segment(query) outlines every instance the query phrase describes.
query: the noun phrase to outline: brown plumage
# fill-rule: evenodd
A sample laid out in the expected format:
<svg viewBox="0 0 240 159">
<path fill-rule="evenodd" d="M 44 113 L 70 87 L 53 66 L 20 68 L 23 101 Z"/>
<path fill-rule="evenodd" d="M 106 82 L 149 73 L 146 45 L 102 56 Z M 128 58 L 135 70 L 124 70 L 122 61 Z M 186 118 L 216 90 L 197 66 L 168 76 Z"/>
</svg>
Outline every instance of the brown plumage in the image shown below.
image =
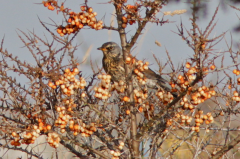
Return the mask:
<svg viewBox="0 0 240 159">
<path fill-rule="evenodd" d="M 103 67 L 106 73 L 112 76 L 112 80 L 117 82 L 121 81 L 119 80 L 125 81 L 125 73 L 123 57 L 122 50 L 119 46 L 119 45 L 114 42 L 107 42 L 102 45 L 102 46 L 97 49 L 102 51 L 104 55 L 102 61 Z M 168 81 L 163 78 L 159 75 L 157 74 L 149 68 L 147 69 L 142 72 L 145 78 L 147 78 L 146 85 L 148 88 L 155 89 L 162 89 L 166 91 L 170 92 L 170 89 L 168 85 Z M 128 76 L 128 77 L 132 75 L 133 75 L 133 84 L 134 88 L 138 87 L 142 87 L 138 84 L 137 79 L 137 75 L 133 72 L 131 72 Z M 174 94 L 172 94 L 176 97 L 178 95 Z M 135 68 L 131 68 L 132 71 Z"/>
</svg>

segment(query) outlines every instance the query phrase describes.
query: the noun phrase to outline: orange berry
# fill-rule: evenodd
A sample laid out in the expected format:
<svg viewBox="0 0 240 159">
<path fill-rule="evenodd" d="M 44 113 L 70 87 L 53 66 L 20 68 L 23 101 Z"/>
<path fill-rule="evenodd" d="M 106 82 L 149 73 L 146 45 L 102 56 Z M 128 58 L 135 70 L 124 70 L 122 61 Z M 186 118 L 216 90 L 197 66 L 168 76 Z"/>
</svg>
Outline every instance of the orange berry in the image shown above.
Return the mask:
<svg viewBox="0 0 240 159">
<path fill-rule="evenodd" d="M 53 6 L 54 5 L 57 5 L 57 1 L 52 1 Z"/>
<path fill-rule="evenodd" d="M 183 77 L 184 76 L 179 75 L 178 78 L 179 79 L 181 80 Z"/>
<path fill-rule="evenodd" d="M 88 8 L 88 12 L 91 13 L 93 12 L 93 10 L 90 6 L 90 8 Z"/>
<path fill-rule="evenodd" d="M 73 12 L 70 12 L 69 15 L 75 15 L 77 13 Z"/>
<path fill-rule="evenodd" d="M 126 59 L 126 63 L 130 63 L 131 59 L 131 57 L 127 57 Z"/>
<path fill-rule="evenodd" d="M 205 122 L 207 125 L 210 124 L 210 121 L 206 120 Z"/>
<path fill-rule="evenodd" d="M 125 24 L 124 22 L 122 25 L 122 28 L 126 28 L 127 26 L 126 22 Z"/>
<path fill-rule="evenodd" d="M 96 130 L 98 129 L 94 126 L 91 126 L 89 130 L 93 131 L 94 132 L 98 131 Z"/>
<path fill-rule="evenodd" d="M 65 129 L 61 129 L 60 132 L 63 133 L 67 130 Z"/>
<path fill-rule="evenodd" d="M 139 112 L 143 112 L 143 107 L 140 107 L 138 108 Z"/>
<path fill-rule="evenodd" d="M 49 82 L 48 85 L 49 87 L 53 87 L 54 85 L 54 83 L 53 82 Z"/>
<path fill-rule="evenodd" d="M 86 9 L 86 6 L 82 6 L 79 8 L 83 11 L 87 10 Z"/>
<path fill-rule="evenodd" d="M 74 124 L 74 130 L 78 130 L 80 127 L 80 126 L 76 124 L 75 126 Z"/>
<path fill-rule="evenodd" d="M 127 9 L 131 9 L 132 7 L 132 5 L 128 4 L 126 7 Z"/>
<path fill-rule="evenodd" d="M 186 62 L 185 67 L 189 69 L 191 67 L 191 63 L 190 62 Z"/>
<path fill-rule="evenodd" d="M 125 96 L 123 97 L 123 101 L 127 102 L 131 99 L 129 97 Z"/>
<path fill-rule="evenodd" d="M 238 84 L 240 81 L 240 76 L 237 80 Z"/>
<path fill-rule="evenodd" d="M 14 146 L 15 145 L 15 141 L 13 140 L 9 143 Z"/>
<path fill-rule="evenodd" d="M 130 20 L 129 23 L 131 25 L 135 23 L 135 21 L 134 20 Z"/>
<path fill-rule="evenodd" d="M 148 67 L 145 63 L 143 66 L 144 71 L 145 70 L 149 69 L 148 68 Z"/>
<path fill-rule="evenodd" d="M 50 10 L 54 10 L 55 8 L 51 5 L 49 5 L 48 8 Z"/>
<path fill-rule="evenodd" d="M 46 126 L 47 130 L 51 130 L 51 125 L 48 125 Z"/>
<path fill-rule="evenodd" d="M 76 131 L 75 130 L 73 134 L 74 136 L 78 135 L 78 132 Z"/>
<path fill-rule="evenodd" d="M 17 136 L 17 133 L 16 132 L 12 132 L 12 136 L 15 137 Z"/>
<path fill-rule="evenodd" d="M 74 68 L 73 71 L 75 74 L 79 73 L 79 72 L 78 68 Z"/>
<path fill-rule="evenodd" d="M 122 18 L 123 22 L 123 23 L 127 23 L 128 22 L 127 18 L 123 16 Z"/>
<path fill-rule="evenodd" d="M 240 73 L 239 69 L 236 73 L 237 77 Z"/>
<path fill-rule="evenodd" d="M 138 69 L 134 69 L 134 73 L 138 74 L 139 72 L 139 70 Z"/>
<path fill-rule="evenodd" d="M 82 29 L 80 28 L 83 28 L 83 24 L 81 22 L 78 27 L 78 28 Z"/>
<path fill-rule="evenodd" d="M 70 71 L 70 69 L 68 67 L 66 70 L 65 68 L 65 73 L 69 73 Z"/>
<path fill-rule="evenodd" d="M 228 89 L 231 89 L 233 87 L 230 85 L 228 85 Z"/>
<path fill-rule="evenodd" d="M 235 74 L 238 72 L 235 68 L 233 71 L 234 75 Z"/>
<path fill-rule="evenodd" d="M 221 116 L 224 116 L 224 112 L 222 110 L 220 113 Z"/>
<path fill-rule="evenodd" d="M 75 24 L 78 28 L 80 24 L 80 22 L 75 22 Z"/>
<path fill-rule="evenodd" d="M 58 34 L 62 34 L 63 29 L 60 27 L 61 28 L 57 28 L 57 32 Z"/>
<path fill-rule="evenodd" d="M 130 114 L 130 110 L 128 110 L 130 109 L 126 110 L 126 114 L 129 115 Z"/>
<path fill-rule="evenodd" d="M 211 65 L 210 68 L 212 70 L 213 70 L 217 67 L 215 65 Z"/>
<path fill-rule="evenodd" d="M 44 7 L 47 7 L 51 4 L 48 2 L 44 2 L 43 0 Z"/>
<path fill-rule="evenodd" d="M 72 22 L 72 18 L 69 18 L 68 21 L 68 23 L 71 23 Z"/>
</svg>

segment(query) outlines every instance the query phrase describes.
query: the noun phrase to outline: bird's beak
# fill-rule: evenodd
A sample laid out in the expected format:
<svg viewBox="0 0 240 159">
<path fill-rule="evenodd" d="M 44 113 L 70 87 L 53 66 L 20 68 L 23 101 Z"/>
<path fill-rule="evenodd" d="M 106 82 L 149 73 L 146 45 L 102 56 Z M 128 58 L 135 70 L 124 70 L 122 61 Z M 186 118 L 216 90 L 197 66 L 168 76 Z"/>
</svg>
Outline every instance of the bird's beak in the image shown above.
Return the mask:
<svg viewBox="0 0 240 159">
<path fill-rule="evenodd" d="M 96 49 L 99 50 L 106 51 L 108 49 L 100 47 Z"/>
</svg>

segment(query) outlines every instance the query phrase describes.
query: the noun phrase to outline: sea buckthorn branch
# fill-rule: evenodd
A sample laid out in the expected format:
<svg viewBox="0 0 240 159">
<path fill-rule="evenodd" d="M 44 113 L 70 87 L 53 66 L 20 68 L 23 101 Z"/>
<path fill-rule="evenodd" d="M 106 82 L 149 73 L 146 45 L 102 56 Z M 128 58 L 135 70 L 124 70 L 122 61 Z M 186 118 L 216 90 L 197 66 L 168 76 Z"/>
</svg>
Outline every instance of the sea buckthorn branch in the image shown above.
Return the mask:
<svg viewBox="0 0 240 159">
<path fill-rule="evenodd" d="M 92 106 L 90 108 L 95 111 L 95 112 L 99 114 L 99 116 L 103 116 L 105 120 L 106 119 L 109 123 L 109 124 L 116 128 L 117 128 L 118 132 L 123 136 L 125 136 L 126 133 L 124 133 L 124 130 L 111 121 L 106 115 L 94 107 L 97 107 L 94 105 L 90 105 L 89 103 L 89 106 Z"/>
<path fill-rule="evenodd" d="M 87 2 L 85 2 L 85 6 L 80 6 L 81 12 L 77 13 L 73 12 L 69 12 L 69 9 L 64 9 L 64 3 L 61 4 L 61 8 L 57 5 L 57 1 L 43 1 L 44 6 L 47 7 L 48 7 L 49 10 L 53 10 L 55 9 L 54 6 L 59 8 L 60 9 L 59 11 L 63 12 L 63 14 L 68 24 L 65 26 L 60 26 L 57 28 L 57 32 L 60 36 L 64 36 L 64 35 L 73 33 L 77 32 L 85 26 L 88 26 L 93 29 L 98 30 L 102 29 L 102 21 L 97 21 L 95 17 L 97 14 L 95 11 L 94 13 L 92 8 L 87 6 Z M 66 18 L 66 16 L 69 16 L 69 18 Z"/>
<path fill-rule="evenodd" d="M 148 20 L 150 20 L 155 13 L 156 15 L 156 12 L 160 11 L 158 10 L 162 8 L 162 4 L 163 5 L 167 2 L 163 1 L 156 0 L 151 3 L 155 5 L 153 5 L 153 7 L 152 5 L 150 10 L 147 9 L 145 18 L 143 18 L 147 20 L 142 22 L 139 21 L 138 27 L 134 36 L 132 37 L 130 42 L 128 43 L 127 48 L 129 50 L 133 47 L 142 31 L 145 27 L 148 22 Z M 149 7 L 148 4 L 146 8 Z M 152 2 L 148 2 L 150 3 Z"/>
<path fill-rule="evenodd" d="M 60 141 L 60 142 L 63 146 L 64 144 L 64 148 L 65 147 L 68 149 L 74 154 L 79 157 L 85 159 L 83 158 L 88 158 L 88 156 L 84 155 L 75 149 L 74 150 L 73 146 L 67 143 L 63 140 Z"/>
<path fill-rule="evenodd" d="M 4 145 L 0 143 L 0 147 L 1 147 L 11 150 L 17 150 L 25 153 L 31 155 L 29 156 L 33 156 L 40 159 L 44 159 L 45 158 L 41 157 L 42 155 L 41 154 L 33 153 L 30 149 L 30 151 L 26 149 L 20 148 L 15 146 L 13 147 L 9 146 L 6 144 L 4 144 Z"/>
<path fill-rule="evenodd" d="M 105 25 L 104 24 L 103 29 L 112 30 L 119 31 L 119 29 L 115 27 L 111 26 L 107 26 Z"/>
<path fill-rule="evenodd" d="M 121 7 L 124 2 L 121 1 L 119 2 L 116 0 L 114 4 L 115 10 L 116 10 L 117 20 L 119 31 L 118 30 L 119 34 L 122 48 L 123 54 L 123 58 L 125 62 L 127 57 L 127 56 L 130 52 L 130 49 L 127 49 L 127 42 L 126 33 L 124 28 L 122 24 L 123 24 L 122 20 L 123 14 Z M 139 150 L 139 142 L 136 140 L 137 130 L 136 114 L 131 113 L 133 114 L 130 115 L 131 119 L 130 121 L 131 123 L 130 135 L 132 139 L 132 144 L 131 142 L 129 146 L 130 148 L 130 152 L 132 157 L 140 157 Z M 127 67 L 126 63 L 124 63 L 125 75 L 127 90 L 127 96 L 131 97 L 130 98 L 130 102 L 134 102 L 133 89 L 132 77 L 129 78 L 128 76 L 130 72 L 133 72 Z M 133 108 L 131 105 L 130 110 L 133 110 Z"/>
<path fill-rule="evenodd" d="M 212 153 L 212 157 L 213 159 L 217 159 L 220 158 L 230 150 L 236 146 L 236 145 L 240 143 L 240 135 L 238 135 L 238 136 L 231 140 L 232 141 L 228 143 L 221 148 L 219 149 L 216 150 L 218 151 L 213 151 Z"/>
<path fill-rule="evenodd" d="M 164 115 L 161 113 L 159 113 L 159 114 L 155 116 L 145 124 L 144 125 L 141 130 L 142 131 L 138 132 L 138 137 L 139 139 L 143 137 L 141 136 L 145 136 L 145 133 L 149 132 L 149 129 L 153 127 L 155 125 L 155 121 L 156 123 L 160 122 L 157 120 L 161 118 L 161 116 L 165 116 L 165 118 L 169 118 L 168 113 L 171 113 L 169 112 L 169 108 L 170 108 L 176 104 L 177 104 L 178 101 L 187 94 L 188 90 L 187 88 L 185 91 L 180 94 L 177 98 L 173 99 L 173 101 L 166 106 L 162 112 L 163 112 L 167 113 Z M 196 85 L 194 84 L 198 83 L 201 78 L 202 80 L 201 75 L 198 75 L 194 81 L 190 84 L 190 87 Z M 171 110 L 175 110 L 174 108 Z"/>
</svg>

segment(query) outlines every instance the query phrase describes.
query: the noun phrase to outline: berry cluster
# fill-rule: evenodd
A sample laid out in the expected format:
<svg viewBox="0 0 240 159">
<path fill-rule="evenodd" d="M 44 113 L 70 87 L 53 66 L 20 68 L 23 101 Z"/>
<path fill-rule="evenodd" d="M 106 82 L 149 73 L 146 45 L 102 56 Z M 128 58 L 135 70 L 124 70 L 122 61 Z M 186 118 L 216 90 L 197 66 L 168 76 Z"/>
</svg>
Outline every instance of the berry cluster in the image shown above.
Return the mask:
<svg viewBox="0 0 240 159">
<path fill-rule="evenodd" d="M 39 129 L 35 129 L 37 130 L 33 130 L 25 132 L 25 134 L 23 136 L 23 141 L 22 139 L 21 143 L 29 145 L 27 144 L 34 144 L 35 140 L 40 136 L 40 132 Z"/>
<path fill-rule="evenodd" d="M 122 28 L 126 28 L 127 26 L 127 24 L 130 24 L 131 25 L 135 23 L 136 21 L 135 15 L 138 11 L 138 7 L 136 6 L 130 5 L 126 5 L 127 16 L 126 14 L 126 16 L 122 16 Z"/>
<path fill-rule="evenodd" d="M 195 115 L 195 126 L 192 127 L 192 131 L 199 132 L 200 130 L 200 125 L 204 123 L 204 120 L 207 125 L 211 123 L 213 123 L 214 120 L 212 114 L 210 113 L 205 114 L 207 115 L 203 115 L 203 111 L 202 110 L 198 111 Z"/>
<path fill-rule="evenodd" d="M 142 72 L 148 69 L 149 62 L 147 62 L 143 64 L 144 63 L 140 60 L 136 62 L 136 69 L 134 69 L 134 72 L 137 76 L 137 78 L 140 84 L 145 85 L 147 80 L 147 79 Z"/>
<path fill-rule="evenodd" d="M 194 93 L 191 93 L 191 98 L 190 102 L 186 96 L 185 96 L 182 98 L 180 104 L 183 105 L 183 109 L 187 109 L 192 110 L 194 109 L 194 106 L 192 105 L 197 105 L 202 103 L 208 99 L 212 98 L 211 97 L 216 95 L 216 94 L 215 90 L 210 90 L 213 88 L 209 88 L 205 86 L 201 86 L 203 87 L 199 87 Z M 190 88 L 189 90 L 191 90 Z"/>
<path fill-rule="evenodd" d="M 14 132 L 12 132 L 12 136 L 14 137 L 14 140 L 13 140 L 9 143 L 14 146 L 20 146 L 21 145 L 20 140 L 20 135 L 18 133 Z"/>
<path fill-rule="evenodd" d="M 121 79 L 119 82 L 114 82 L 114 83 L 111 88 L 113 89 L 111 90 L 115 90 L 119 93 L 125 92 L 124 91 L 126 87 L 125 81 L 124 83 Z"/>
<path fill-rule="evenodd" d="M 60 132 L 65 134 L 67 125 L 68 123 L 69 125 L 70 130 L 73 132 L 73 135 L 78 135 L 79 133 L 83 136 L 88 137 L 94 133 L 97 129 L 94 123 L 92 123 L 89 125 L 87 125 L 80 120 L 76 121 L 74 121 L 70 115 L 66 114 L 66 108 L 64 107 L 57 107 L 56 109 L 59 114 L 58 118 L 55 121 L 55 126 L 58 126 L 60 128 Z M 69 99 L 71 100 L 66 100 L 66 102 L 64 103 L 73 104 L 73 100 Z M 72 111 L 71 109 L 70 111 Z M 75 108 L 75 105 L 74 106 Z"/>
<path fill-rule="evenodd" d="M 135 89 L 133 90 L 134 94 L 134 98 L 135 102 L 141 104 L 148 96 L 148 91 L 146 90 L 139 90 Z M 126 96 L 124 96 L 123 99 L 124 102 L 129 102 L 130 100 L 130 98 Z"/>
<path fill-rule="evenodd" d="M 33 125 L 32 127 L 28 127 L 27 130 L 27 131 L 21 133 L 22 138 L 19 136 L 21 135 L 15 132 L 12 132 L 12 136 L 14 137 L 14 140 L 11 141 L 11 145 L 18 146 L 22 145 L 21 144 L 25 144 L 29 145 L 30 144 L 34 144 L 35 140 L 40 136 L 40 132 L 44 132 L 45 133 L 50 130 L 51 130 L 51 126 L 47 124 L 46 124 L 40 119 L 35 119 L 38 121 L 38 125 Z M 21 143 L 20 142 L 21 139 Z"/>
<path fill-rule="evenodd" d="M 94 10 L 90 7 L 89 8 L 85 6 L 81 6 L 81 9 L 82 11 L 78 13 L 72 12 L 69 13 L 68 23 L 65 27 L 63 26 L 58 27 L 57 29 L 57 33 L 61 35 L 59 36 L 63 36 L 67 34 L 71 34 L 77 32 L 77 31 L 85 26 L 88 26 L 93 29 L 97 30 L 101 30 L 103 26 L 103 21 L 97 21 L 96 17 L 97 13 L 92 11 Z"/>
<path fill-rule="evenodd" d="M 133 65 L 134 65 L 135 69 L 133 70 L 136 75 L 137 75 L 137 79 L 140 84 L 145 85 L 147 80 L 143 73 L 142 72 L 146 70 L 148 70 L 148 68 L 149 62 L 142 63 L 144 62 L 140 60 L 138 61 L 136 61 L 136 59 L 131 57 L 127 57 L 126 60 L 126 64 Z"/>
<path fill-rule="evenodd" d="M 240 75 L 240 70 L 234 69 L 233 72 L 233 74 L 238 75 L 236 76 Z"/>
<path fill-rule="evenodd" d="M 204 124 L 204 120 L 206 125 L 213 123 L 214 119 L 211 113 L 206 113 L 208 114 L 204 115 L 202 110 L 198 110 L 200 111 L 197 111 L 194 117 L 195 121 L 194 126 L 192 126 L 190 127 L 192 131 L 199 132 L 200 130 L 200 126 Z M 190 125 L 193 120 L 193 117 L 188 115 L 180 114 L 182 113 L 177 113 L 172 119 L 168 119 L 166 126 L 168 127 L 170 126 L 174 126 L 175 129 L 176 125 L 176 121 L 179 121 L 177 127 L 181 128 L 181 126 L 188 125 Z M 209 132 L 209 129 L 206 129 L 207 132 Z M 175 122 L 173 122 L 174 120 Z M 166 130 L 167 132 L 167 129 Z"/>
<path fill-rule="evenodd" d="M 102 80 L 101 81 L 98 86 L 94 87 L 95 95 L 95 97 L 103 100 L 108 99 L 110 96 L 111 98 L 110 90 L 111 92 L 111 76 L 109 75 L 104 75 L 106 74 L 101 75 L 101 73 L 99 76 L 98 74 L 98 79 Z"/>
<path fill-rule="evenodd" d="M 58 113 L 58 117 L 55 121 L 55 126 L 61 127 L 60 128 L 60 132 L 63 133 L 67 130 L 65 129 L 67 125 L 70 118 L 71 118 L 70 115 L 66 114 L 66 108 L 64 107 L 59 107 L 59 105 L 56 109 Z"/>
<path fill-rule="evenodd" d="M 185 95 L 181 100 L 180 105 L 183 105 L 183 109 L 187 109 L 192 110 L 195 108 L 189 101 L 188 103 L 188 99 Z"/>
<path fill-rule="evenodd" d="M 232 100 L 237 101 L 235 102 L 240 102 L 240 97 L 238 92 L 236 91 L 234 91 L 233 94 Z"/>
<path fill-rule="evenodd" d="M 51 125 L 47 124 L 46 123 L 41 120 L 43 119 L 37 119 L 38 123 L 38 125 L 34 125 L 31 131 L 31 128 L 29 131 L 28 130 L 24 136 L 23 134 L 23 138 L 22 143 L 29 144 L 33 144 L 35 141 L 37 137 L 39 137 L 40 132 L 44 132 L 45 133 L 52 129 Z"/>
<path fill-rule="evenodd" d="M 146 90 L 144 91 L 135 89 L 133 90 L 134 94 L 134 98 L 135 102 L 140 104 L 141 103 L 148 97 L 148 91 Z"/>
<path fill-rule="evenodd" d="M 186 73 L 183 75 L 179 75 L 178 78 L 177 82 L 180 87 L 180 88 L 185 89 L 189 86 L 190 82 L 191 82 L 196 79 L 195 73 L 196 74 L 198 71 L 199 73 L 199 67 L 196 65 L 192 67 L 191 65 L 193 65 L 189 62 L 188 63 L 187 61 L 185 66 L 188 70 L 187 73 Z M 206 73 L 203 74 L 207 75 L 208 73 L 208 71 L 207 73 L 208 69 L 207 67 L 203 67 L 202 71 Z M 213 65 L 211 66 L 210 67 L 211 70 L 215 69 L 215 65 Z M 175 86 L 174 83 L 172 87 Z M 169 84 L 172 85 L 172 83 Z"/>
<path fill-rule="evenodd" d="M 238 76 L 239 74 L 240 76 L 240 70 L 235 69 L 234 68 L 233 73 Z M 237 79 L 237 84 L 240 85 L 240 77 L 238 78 Z M 230 86 L 230 88 L 231 88 L 231 87 Z"/>
<path fill-rule="evenodd" d="M 95 97 L 103 100 L 107 99 L 112 96 L 111 95 L 110 91 L 111 92 L 115 90 L 119 93 L 125 92 L 124 91 L 126 87 L 125 83 L 124 82 L 120 80 L 119 82 L 114 82 L 114 84 L 111 84 L 111 76 L 109 75 L 104 74 L 100 74 L 99 76 L 98 74 L 98 79 L 102 80 L 101 81 L 98 85 L 99 86 L 94 87 L 95 95 Z M 123 101 L 127 101 L 126 98 L 127 100 L 126 96 L 124 99 L 123 97 Z"/>
<path fill-rule="evenodd" d="M 124 142 L 120 141 L 120 142 L 117 148 L 119 150 L 111 150 L 110 153 L 113 157 L 111 158 L 114 159 L 119 159 L 119 157 L 121 154 L 121 152 L 119 152 L 123 149 L 124 145 Z"/>
<path fill-rule="evenodd" d="M 75 120 L 70 120 L 69 123 L 69 127 L 72 132 L 73 130 L 73 133 L 75 136 L 78 135 L 79 132 L 82 136 L 87 137 L 91 136 L 93 133 L 97 131 L 97 129 L 95 123 L 90 123 L 90 125 L 86 125 L 86 124 L 81 121 L 83 120 L 73 121 Z"/>
<path fill-rule="evenodd" d="M 53 82 L 49 82 L 48 85 L 50 87 L 54 89 L 56 89 L 57 86 L 61 86 L 60 87 L 62 91 L 65 95 L 69 96 L 74 94 L 74 89 L 82 89 L 86 86 L 86 82 L 84 78 L 82 77 L 81 77 L 78 79 L 74 77 L 79 73 L 79 70 L 76 68 L 72 69 L 74 70 L 72 71 L 68 68 L 67 67 L 63 76 L 60 76 L 59 80 L 56 80 L 55 85 Z"/>
<path fill-rule="evenodd" d="M 191 122 L 193 118 L 190 116 L 182 114 L 180 117 L 180 125 L 182 125 L 183 127 L 184 124 L 189 125 Z"/>
<path fill-rule="evenodd" d="M 191 94 L 191 102 L 193 105 L 197 105 L 204 102 L 206 100 L 211 98 L 211 97 L 216 95 L 216 94 L 215 90 L 210 90 L 212 89 L 205 86 L 201 86 L 203 87 L 199 87 L 197 91 L 197 92 Z"/>
<path fill-rule="evenodd" d="M 156 92 L 156 95 L 164 105 L 166 105 L 171 102 L 172 102 L 173 98 L 173 95 L 169 92 L 167 92 L 167 93 L 162 90 L 158 90 L 160 91 Z"/>
<path fill-rule="evenodd" d="M 44 7 L 48 7 L 48 9 L 53 11 L 55 8 L 54 6 L 57 6 L 57 1 L 42 1 L 42 2 L 44 6 Z"/>
<path fill-rule="evenodd" d="M 114 159 L 119 159 L 119 156 L 122 154 L 118 151 L 111 150 L 110 153 L 113 157 L 111 158 Z"/>
<path fill-rule="evenodd" d="M 194 75 L 197 71 L 194 66 L 192 69 L 188 71 L 187 76 L 185 76 L 179 75 L 178 78 L 177 82 L 180 87 L 181 88 L 186 89 L 187 87 L 188 85 L 189 87 L 190 81 L 191 83 L 194 79 L 195 81 L 196 76 Z"/>
<path fill-rule="evenodd" d="M 58 134 L 54 132 L 50 133 L 48 133 L 48 136 L 47 141 L 49 144 L 51 146 L 55 148 L 59 147 L 60 138 Z"/>
</svg>

